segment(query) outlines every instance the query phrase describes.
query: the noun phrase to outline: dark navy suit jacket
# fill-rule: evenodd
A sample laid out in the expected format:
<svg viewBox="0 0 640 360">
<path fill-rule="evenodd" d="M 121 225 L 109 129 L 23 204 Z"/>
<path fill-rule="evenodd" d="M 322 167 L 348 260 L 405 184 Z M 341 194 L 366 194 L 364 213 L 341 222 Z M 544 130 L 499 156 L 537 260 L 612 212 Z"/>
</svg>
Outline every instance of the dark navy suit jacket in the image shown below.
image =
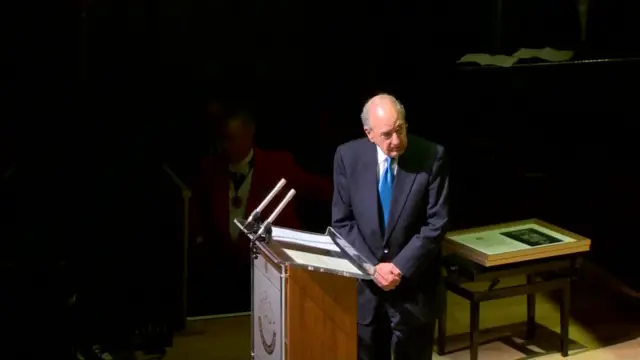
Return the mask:
<svg viewBox="0 0 640 360">
<path fill-rule="evenodd" d="M 440 309 L 442 279 L 441 274 L 441 244 L 448 218 L 448 170 L 445 160 L 443 147 L 416 136 L 409 135 L 407 150 L 399 157 L 397 171 L 393 186 L 392 203 L 386 233 L 381 230 L 381 210 L 378 192 L 377 172 L 378 168 L 377 147 L 366 138 L 351 141 L 338 147 L 334 161 L 334 191 L 332 207 L 332 227 L 364 257 L 374 264 L 391 261 L 403 274 L 402 282 L 393 290 L 385 292 L 372 281 L 361 281 L 358 285 L 358 323 L 370 325 L 376 312 L 382 306 L 391 313 L 406 326 L 416 326 L 436 318 Z"/>
</svg>

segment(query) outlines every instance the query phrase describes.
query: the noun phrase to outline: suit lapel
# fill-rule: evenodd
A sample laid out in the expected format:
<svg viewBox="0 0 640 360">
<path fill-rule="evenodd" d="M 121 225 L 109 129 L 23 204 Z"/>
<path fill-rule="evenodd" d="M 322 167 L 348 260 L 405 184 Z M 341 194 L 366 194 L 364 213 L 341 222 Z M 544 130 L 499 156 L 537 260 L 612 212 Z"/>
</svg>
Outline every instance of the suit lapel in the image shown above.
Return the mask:
<svg viewBox="0 0 640 360">
<path fill-rule="evenodd" d="M 378 169 L 377 152 L 376 146 L 372 143 L 368 143 L 362 159 L 362 171 L 360 171 L 362 180 L 357 183 L 362 184 L 362 194 L 367 194 L 367 196 L 362 198 L 369 202 L 365 204 L 366 208 L 369 209 L 365 223 L 370 224 L 378 235 L 379 239 L 378 241 L 382 241 L 383 235 L 380 226 L 380 216 L 377 173 Z M 374 196 L 368 195 L 373 194 Z"/>
<path fill-rule="evenodd" d="M 399 158 L 396 176 L 393 187 L 391 206 L 387 227 L 384 239 L 385 245 L 390 237 L 396 225 L 413 186 L 417 173 L 414 171 L 410 171 L 411 167 L 411 156 L 410 158 L 409 147 L 406 153 Z"/>
</svg>

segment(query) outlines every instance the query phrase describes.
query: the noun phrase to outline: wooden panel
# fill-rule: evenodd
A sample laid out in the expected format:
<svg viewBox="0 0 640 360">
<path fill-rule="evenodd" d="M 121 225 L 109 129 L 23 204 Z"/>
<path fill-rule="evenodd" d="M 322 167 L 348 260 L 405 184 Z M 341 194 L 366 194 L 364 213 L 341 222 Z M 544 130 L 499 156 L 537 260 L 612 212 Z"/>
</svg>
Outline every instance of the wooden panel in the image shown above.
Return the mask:
<svg viewBox="0 0 640 360">
<path fill-rule="evenodd" d="M 357 356 L 357 279 L 344 277 L 326 273 L 316 272 L 289 266 L 286 287 L 287 295 L 286 312 L 287 360 L 355 360 Z"/>
</svg>

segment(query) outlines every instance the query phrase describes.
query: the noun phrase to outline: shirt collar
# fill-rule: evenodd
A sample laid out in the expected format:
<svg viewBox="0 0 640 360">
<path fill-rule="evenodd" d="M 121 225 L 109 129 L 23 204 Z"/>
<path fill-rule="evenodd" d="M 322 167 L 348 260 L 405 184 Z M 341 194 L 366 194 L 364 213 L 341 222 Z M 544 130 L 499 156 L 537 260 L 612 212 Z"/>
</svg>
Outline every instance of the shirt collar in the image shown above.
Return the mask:
<svg viewBox="0 0 640 360">
<path fill-rule="evenodd" d="M 234 164 L 230 164 L 229 167 L 229 171 L 233 173 L 241 173 L 245 175 L 247 175 L 250 170 L 250 166 L 249 165 L 251 160 L 252 160 L 254 153 L 253 149 L 251 149 L 249 153 L 241 162 Z"/>
<path fill-rule="evenodd" d="M 376 145 L 377 153 L 378 165 L 379 165 L 384 162 L 385 162 L 388 156 L 377 146 Z M 392 163 L 394 163 L 396 159 L 395 158 L 391 158 Z"/>
</svg>

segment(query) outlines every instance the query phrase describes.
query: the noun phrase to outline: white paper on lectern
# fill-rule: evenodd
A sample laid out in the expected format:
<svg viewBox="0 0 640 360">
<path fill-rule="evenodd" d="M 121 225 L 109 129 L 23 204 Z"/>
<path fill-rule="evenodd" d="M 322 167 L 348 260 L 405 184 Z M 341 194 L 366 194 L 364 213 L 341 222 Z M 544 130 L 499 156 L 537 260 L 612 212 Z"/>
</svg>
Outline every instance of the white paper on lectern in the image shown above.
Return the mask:
<svg viewBox="0 0 640 360">
<path fill-rule="evenodd" d="M 342 258 L 337 258 L 324 255 L 314 254 L 291 249 L 283 249 L 291 258 L 299 264 L 320 267 L 327 269 L 363 275 L 363 273 L 347 260 Z"/>
<path fill-rule="evenodd" d="M 297 244 L 319 249 L 339 252 L 340 250 L 338 247 L 328 235 L 317 234 L 273 226 L 272 229 L 272 236 L 273 240 L 279 242 Z"/>
</svg>

